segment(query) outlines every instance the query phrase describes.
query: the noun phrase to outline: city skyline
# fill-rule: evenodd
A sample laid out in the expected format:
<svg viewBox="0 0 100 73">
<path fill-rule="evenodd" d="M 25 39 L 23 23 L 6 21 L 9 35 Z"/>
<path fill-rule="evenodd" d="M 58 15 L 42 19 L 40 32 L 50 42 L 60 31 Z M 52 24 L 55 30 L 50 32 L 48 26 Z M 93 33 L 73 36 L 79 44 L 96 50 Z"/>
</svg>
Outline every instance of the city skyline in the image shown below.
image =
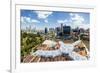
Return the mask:
<svg viewBox="0 0 100 73">
<path fill-rule="evenodd" d="M 29 10 L 22 10 L 20 11 L 21 15 L 21 21 L 20 19 L 21 23 L 21 29 L 26 29 L 26 28 L 31 26 L 31 28 L 36 28 L 38 30 L 43 30 L 46 28 L 44 27 L 51 28 L 60 27 L 61 23 L 63 23 L 63 25 L 72 26 L 70 27 L 74 28 L 78 27 L 86 29 L 89 28 L 90 24 L 90 14 L 89 13 L 75 12 L 67 12 L 53 11 L 43 11 Z"/>
</svg>

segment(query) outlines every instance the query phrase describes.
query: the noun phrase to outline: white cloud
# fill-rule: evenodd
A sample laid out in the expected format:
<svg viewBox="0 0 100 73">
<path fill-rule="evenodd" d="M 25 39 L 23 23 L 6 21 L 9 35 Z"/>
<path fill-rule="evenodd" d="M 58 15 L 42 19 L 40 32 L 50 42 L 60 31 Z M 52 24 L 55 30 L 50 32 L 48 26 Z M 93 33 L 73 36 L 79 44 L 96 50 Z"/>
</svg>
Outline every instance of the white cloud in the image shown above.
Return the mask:
<svg viewBox="0 0 100 73">
<path fill-rule="evenodd" d="M 82 28 L 87 29 L 91 26 L 88 24 L 81 24 L 79 27 Z"/>
<path fill-rule="evenodd" d="M 54 12 L 44 11 L 36 11 L 36 13 L 39 19 L 45 19 Z"/>
<path fill-rule="evenodd" d="M 64 20 L 57 20 L 57 23 L 67 23 L 69 21 L 66 19 Z"/>
<path fill-rule="evenodd" d="M 71 13 L 68 15 L 72 16 L 75 14 Z"/>
<path fill-rule="evenodd" d="M 48 23 L 48 20 L 46 19 L 43 21 L 46 23 Z"/>
<path fill-rule="evenodd" d="M 84 24 L 85 19 L 81 16 L 79 14 L 73 13 L 71 13 L 69 14 L 71 18 L 69 19 L 71 20 L 69 20 L 72 25 L 73 28 L 79 27 L 80 28 L 88 29 L 90 25 L 88 24 Z"/>
<path fill-rule="evenodd" d="M 84 18 L 78 14 L 71 13 L 70 15 L 71 17 L 71 22 L 72 20 L 71 24 L 72 23 L 74 27 L 77 27 L 83 24 L 84 20 Z"/>
<path fill-rule="evenodd" d="M 86 29 L 90 28 L 90 25 L 88 24 L 82 24 L 78 25 L 77 26 L 75 25 L 71 25 L 72 28 L 77 28 L 77 27 Z"/>
<path fill-rule="evenodd" d="M 83 22 L 84 20 L 84 18 L 83 17 L 78 15 L 79 14 L 75 14 L 72 18 L 72 20 Z"/>
<path fill-rule="evenodd" d="M 29 17 L 23 17 L 22 15 L 21 20 L 21 29 L 26 29 L 27 26 L 28 28 L 31 24 L 32 27 L 35 26 L 36 23 L 39 23 L 39 21 L 35 19 L 33 19 Z"/>
<path fill-rule="evenodd" d="M 32 19 L 31 22 L 34 23 L 39 23 L 39 21 L 34 19 Z"/>
<path fill-rule="evenodd" d="M 71 19 L 72 21 L 77 23 L 80 24 L 83 22 L 84 22 L 84 18 L 81 16 L 77 14 L 69 14 L 71 15 Z"/>
<path fill-rule="evenodd" d="M 21 17 L 21 23 L 24 24 L 28 24 L 39 23 L 39 21 L 35 19 L 33 19 L 29 17 Z"/>
</svg>

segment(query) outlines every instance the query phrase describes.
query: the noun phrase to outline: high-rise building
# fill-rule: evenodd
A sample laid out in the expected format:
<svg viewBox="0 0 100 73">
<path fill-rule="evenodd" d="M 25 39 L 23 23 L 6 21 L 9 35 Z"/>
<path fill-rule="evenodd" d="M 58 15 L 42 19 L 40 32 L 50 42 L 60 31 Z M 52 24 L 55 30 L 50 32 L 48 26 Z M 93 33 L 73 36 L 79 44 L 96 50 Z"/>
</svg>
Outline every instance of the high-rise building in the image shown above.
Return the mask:
<svg viewBox="0 0 100 73">
<path fill-rule="evenodd" d="M 45 28 L 45 34 L 49 33 L 48 32 L 48 30 L 46 26 Z"/>
<path fill-rule="evenodd" d="M 69 26 L 63 26 L 63 35 L 70 35 L 71 33 L 71 27 Z"/>
<path fill-rule="evenodd" d="M 63 23 L 61 23 L 61 32 L 63 35 Z"/>
<path fill-rule="evenodd" d="M 55 29 L 53 28 L 49 28 L 50 33 L 51 32 L 55 32 Z"/>
<path fill-rule="evenodd" d="M 60 27 L 56 27 L 56 29 L 55 30 L 57 35 L 59 35 L 60 32 L 61 34 L 61 28 Z"/>
</svg>

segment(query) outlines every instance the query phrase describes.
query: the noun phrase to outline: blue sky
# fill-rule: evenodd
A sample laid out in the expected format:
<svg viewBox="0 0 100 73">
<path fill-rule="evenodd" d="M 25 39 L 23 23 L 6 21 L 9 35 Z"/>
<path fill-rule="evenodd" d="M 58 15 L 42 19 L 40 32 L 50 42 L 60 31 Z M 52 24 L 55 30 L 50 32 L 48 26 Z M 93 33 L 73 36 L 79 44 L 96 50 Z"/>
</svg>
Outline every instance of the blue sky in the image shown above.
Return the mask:
<svg viewBox="0 0 100 73">
<path fill-rule="evenodd" d="M 54 28 L 60 26 L 61 23 L 65 24 L 63 25 L 68 25 L 72 27 L 73 28 L 79 27 L 82 28 L 86 29 L 89 28 L 90 24 L 90 14 L 89 13 L 75 12 L 67 12 L 53 11 L 42 11 L 28 10 L 22 10 L 20 11 L 21 15 L 21 29 L 25 29 L 27 27 L 32 26 L 30 27 L 35 28 L 39 30 L 42 30 L 46 27 L 50 28 Z"/>
</svg>

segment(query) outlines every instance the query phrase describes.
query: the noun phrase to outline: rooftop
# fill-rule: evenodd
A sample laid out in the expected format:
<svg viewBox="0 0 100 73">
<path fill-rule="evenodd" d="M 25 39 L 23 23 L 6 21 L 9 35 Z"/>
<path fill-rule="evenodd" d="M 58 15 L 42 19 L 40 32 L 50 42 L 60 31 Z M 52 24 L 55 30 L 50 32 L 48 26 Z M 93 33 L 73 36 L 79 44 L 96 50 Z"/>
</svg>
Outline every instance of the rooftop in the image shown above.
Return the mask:
<svg viewBox="0 0 100 73">
<path fill-rule="evenodd" d="M 46 62 L 59 61 L 70 61 L 74 60 L 71 56 L 74 56 L 72 55 L 74 54 L 69 54 L 71 55 L 70 57 L 68 54 L 62 54 L 57 56 L 51 57 L 40 56 L 34 55 L 29 55 L 25 57 L 23 61 L 24 63 L 35 62 Z M 73 47 L 76 49 L 72 50 L 77 53 L 74 55 L 78 55 L 78 57 L 82 57 L 83 56 L 84 57 L 88 55 L 86 54 L 88 54 L 86 49 L 84 45 L 84 43 L 80 43 L 75 46 Z M 39 46 L 38 49 L 39 50 L 41 50 L 46 51 L 46 50 L 50 51 L 59 49 L 60 48 L 55 48 L 49 47 L 45 44 L 43 44 Z M 74 43 L 73 44 L 79 43 L 78 42 L 78 41 Z M 49 40 L 49 42 L 50 42 L 50 41 Z M 59 45 L 58 44 L 58 46 L 59 46 Z"/>
</svg>

